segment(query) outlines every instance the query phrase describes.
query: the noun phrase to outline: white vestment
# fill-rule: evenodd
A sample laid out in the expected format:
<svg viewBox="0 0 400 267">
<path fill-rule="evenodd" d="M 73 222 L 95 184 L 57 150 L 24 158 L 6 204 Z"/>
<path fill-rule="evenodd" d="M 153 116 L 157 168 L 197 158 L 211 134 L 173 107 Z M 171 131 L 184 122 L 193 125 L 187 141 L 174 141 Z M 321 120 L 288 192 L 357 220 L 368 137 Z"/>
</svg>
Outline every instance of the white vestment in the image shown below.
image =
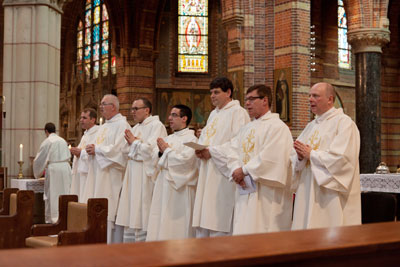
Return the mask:
<svg viewBox="0 0 400 267">
<path fill-rule="evenodd" d="M 154 149 L 157 147 L 157 138 L 162 137 L 166 137 L 167 133 L 165 127 L 160 121 L 158 116 L 150 116 L 141 123 L 136 124 L 131 130 L 132 134 L 140 139 L 134 141 L 129 147 L 128 156 L 128 162 L 124 178 L 118 210 L 116 222 L 117 225 L 126 226 L 135 229 L 141 229 L 146 231 L 154 184 L 153 180 L 156 174 L 156 160 L 153 154 Z"/>
<path fill-rule="evenodd" d="M 78 157 L 74 156 L 72 168 L 72 177 L 70 194 L 78 195 L 79 202 L 83 203 L 87 203 L 87 199 L 83 199 L 83 193 L 85 188 L 88 170 L 89 169 L 85 167 L 88 165 L 88 162 L 84 163 L 83 160 L 88 160 L 88 156 L 84 159 L 83 157 Z M 99 126 L 95 125 L 89 129 L 85 131 L 77 148 L 81 149 L 81 153 L 85 150 L 86 146 L 95 142 L 95 137 Z"/>
<path fill-rule="evenodd" d="M 242 167 L 249 176 L 253 179 L 255 186 L 255 191 L 251 193 L 239 194 L 239 185 L 237 185 L 235 204 L 233 227 L 233 235 L 245 234 L 262 233 L 286 230 L 290 230 L 291 225 L 292 207 L 292 194 L 290 188 L 292 170 L 290 156 L 293 146 L 293 141 L 291 133 L 288 127 L 279 118 L 279 114 L 268 112 L 259 118 L 253 120 L 242 128 L 236 137 L 229 142 L 223 145 L 210 148 L 210 152 L 215 160 L 216 164 L 220 169 L 224 173 L 228 171 L 232 172 L 238 168 Z"/>
<path fill-rule="evenodd" d="M 234 183 L 229 182 L 229 178 L 223 175 L 217 168 L 212 160 L 206 160 L 202 159 L 200 162 L 198 183 L 196 192 L 194 209 L 193 214 L 193 227 L 199 227 L 210 230 L 224 232 L 231 232 L 232 220 L 235 197 L 235 187 Z M 222 144 L 228 141 L 237 134 L 241 127 L 250 121 L 248 114 L 240 105 L 239 101 L 233 100 L 221 109 L 216 108 L 211 113 L 207 121 L 207 124 L 201 133 L 199 140 L 199 144 L 214 146 Z"/>
<path fill-rule="evenodd" d="M 33 162 L 33 170 L 35 178 L 40 178 L 45 171 L 45 187 L 44 191 L 45 211 L 45 219 L 47 223 L 55 223 L 58 218 L 58 204 L 59 196 L 62 195 L 69 194 L 71 179 L 71 168 L 69 163 L 71 156 L 68 146 L 65 140 L 54 133 L 51 133 L 42 143 L 38 152 Z"/>
<path fill-rule="evenodd" d="M 198 174 L 197 159 L 193 149 L 184 145 L 185 142 L 197 142 L 194 131 L 186 128 L 166 137 L 165 142 L 169 143 L 169 148 L 166 149 L 159 160 L 158 165 L 160 172 L 157 177 L 155 184 L 151 206 L 147 231 L 147 241 L 178 239 L 189 238 L 194 237 L 194 231 L 192 227 L 192 214 Z"/>
<path fill-rule="evenodd" d="M 98 198 L 108 198 L 108 221 L 114 222 L 115 220 L 117 207 L 127 160 L 126 156 L 122 152 L 123 147 L 128 145 L 125 139 L 125 130 L 131 128 L 125 117 L 120 114 L 118 114 L 101 125 L 97 131 L 94 141 L 95 147 L 95 155 L 89 155 L 83 150 L 81 154 L 87 164 L 88 172 L 83 201 L 87 201 L 87 198 L 93 197 Z"/>
<path fill-rule="evenodd" d="M 291 155 L 294 163 L 293 187 L 296 191 L 292 229 L 304 229 L 361 224 L 361 211 L 359 165 L 360 136 L 356 124 L 340 109 L 333 108 L 311 121 L 297 139 L 302 142 L 311 146 L 310 160 L 299 161 L 296 154 Z"/>
</svg>

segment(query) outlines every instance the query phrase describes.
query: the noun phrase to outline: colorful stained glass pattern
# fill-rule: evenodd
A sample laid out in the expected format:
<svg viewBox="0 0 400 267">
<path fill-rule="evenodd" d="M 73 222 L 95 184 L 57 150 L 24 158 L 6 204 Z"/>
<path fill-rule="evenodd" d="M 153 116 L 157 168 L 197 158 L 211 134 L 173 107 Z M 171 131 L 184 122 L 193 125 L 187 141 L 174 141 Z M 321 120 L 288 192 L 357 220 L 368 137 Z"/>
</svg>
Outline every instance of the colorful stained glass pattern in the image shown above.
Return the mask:
<svg viewBox="0 0 400 267">
<path fill-rule="evenodd" d="M 347 40 L 347 18 L 343 4 L 343 0 L 338 0 L 338 64 L 340 68 L 352 69 L 351 68 L 351 54 L 350 50 L 351 48 Z"/>
<path fill-rule="evenodd" d="M 100 6 L 97 6 L 94 10 L 94 22 L 92 23 L 96 24 L 100 23 Z"/>
<path fill-rule="evenodd" d="M 178 72 L 208 72 L 208 16 L 207 18 L 208 10 L 208 0 L 179 0 L 178 21 Z"/>
<path fill-rule="evenodd" d="M 208 16 L 208 1 L 206 0 L 180 0 L 178 6 L 178 15 L 201 16 Z"/>
<path fill-rule="evenodd" d="M 102 40 L 105 40 L 109 38 L 109 26 L 108 21 L 104 22 L 103 21 L 102 32 Z"/>
<path fill-rule="evenodd" d="M 108 73 L 108 64 L 109 66 L 108 62 L 109 63 L 108 59 L 103 59 L 102 62 L 102 70 L 103 76 L 106 76 Z"/>
<path fill-rule="evenodd" d="M 103 4 L 102 15 L 102 20 L 104 21 L 109 20 L 108 12 L 105 4 Z"/>
<path fill-rule="evenodd" d="M 93 28 L 93 42 L 96 43 L 100 41 L 100 25 L 95 25 Z"/>
<path fill-rule="evenodd" d="M 85 80 L 89 82 L 92 79 L 97 79 L 100 75 L 107 76 L 110 72 L 110 61 L 111 63 L 111 73 L 116 73 L 115 66 L 115 57 L 111 58 L 109 38 L 110 37 L 109 28 L 109 17 L 106 6 L 103 0 L 86 0 L 84 14 L 85 22 L 79 21 L 77 32 L 77 70 L 78 74 L 85 75 Z"/>
</svg>

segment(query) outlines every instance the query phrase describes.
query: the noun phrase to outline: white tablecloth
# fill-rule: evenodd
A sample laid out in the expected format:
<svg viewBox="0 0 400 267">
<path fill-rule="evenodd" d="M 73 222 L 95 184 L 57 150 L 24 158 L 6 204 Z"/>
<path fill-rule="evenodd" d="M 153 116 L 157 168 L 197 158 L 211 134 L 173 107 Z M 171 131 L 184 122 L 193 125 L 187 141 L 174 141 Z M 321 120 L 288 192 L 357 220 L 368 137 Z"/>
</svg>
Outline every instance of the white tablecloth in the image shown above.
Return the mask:
<svg viewBox="0 0 400 267">
<path fill-rule="evenodd" d="M 13 188 L 17 188 L 21 190 L 33 190 L 34 192 L 43 193 L 44 191 L 44 178 L 40 178 L 42 179 L 11 179 L 11 187 Z"/>
<path fill-rule="evenodd" d="M 392 174 L 360 174 L 361 191 L 386 192 L 389 193 L 400 193 L 400 174 L 396 174 L 394 173 Z"/>
</svg>

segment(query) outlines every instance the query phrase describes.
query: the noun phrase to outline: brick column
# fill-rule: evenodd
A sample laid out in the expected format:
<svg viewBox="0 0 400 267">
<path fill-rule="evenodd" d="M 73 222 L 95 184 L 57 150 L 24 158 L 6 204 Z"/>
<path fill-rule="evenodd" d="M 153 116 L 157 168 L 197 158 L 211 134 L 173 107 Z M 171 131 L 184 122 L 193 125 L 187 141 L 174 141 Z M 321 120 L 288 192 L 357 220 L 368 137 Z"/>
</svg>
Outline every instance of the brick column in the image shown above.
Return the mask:
<svg viewBox="0 0 400 267">
<path fill-rule="evenodd" d="M 43 129 L 46 122 L 51 122 L 55 123 L 58 131 L 59 114 L 60 52 L 61 8 L 53 1 L 4 0 L 3 4 L 4 8 L 4 34 L 3 91 L 6 98 L 5 104 L 6 116 L 3 124 L 2 153 L 2 165 L 9 167 L 9 177 L 14 178 L 18 175 L 19 144 L 23 144 L 24 148 L 23 158 L 24 164 L 23 171 L 24 177 L 32 176 L 32 168 L 30 158 L 35 156 L 41 143 L 45 137 Z"/>
</svg>

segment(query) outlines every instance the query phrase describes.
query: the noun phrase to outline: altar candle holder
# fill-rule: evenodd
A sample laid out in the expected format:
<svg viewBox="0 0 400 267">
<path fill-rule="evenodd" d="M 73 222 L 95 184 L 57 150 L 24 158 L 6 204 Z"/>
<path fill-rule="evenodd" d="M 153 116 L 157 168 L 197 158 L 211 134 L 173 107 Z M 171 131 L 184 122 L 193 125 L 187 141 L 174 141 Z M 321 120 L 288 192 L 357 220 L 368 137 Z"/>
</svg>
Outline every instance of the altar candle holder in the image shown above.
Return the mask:
<svg viewBox="0 0 400 267">
<path fill-rule="evenodd" d="M 24 161 L 18 161 L 19 167 L 18 179 L 22 179 L 23 177 L 22 168 Z"/>
</svg>

